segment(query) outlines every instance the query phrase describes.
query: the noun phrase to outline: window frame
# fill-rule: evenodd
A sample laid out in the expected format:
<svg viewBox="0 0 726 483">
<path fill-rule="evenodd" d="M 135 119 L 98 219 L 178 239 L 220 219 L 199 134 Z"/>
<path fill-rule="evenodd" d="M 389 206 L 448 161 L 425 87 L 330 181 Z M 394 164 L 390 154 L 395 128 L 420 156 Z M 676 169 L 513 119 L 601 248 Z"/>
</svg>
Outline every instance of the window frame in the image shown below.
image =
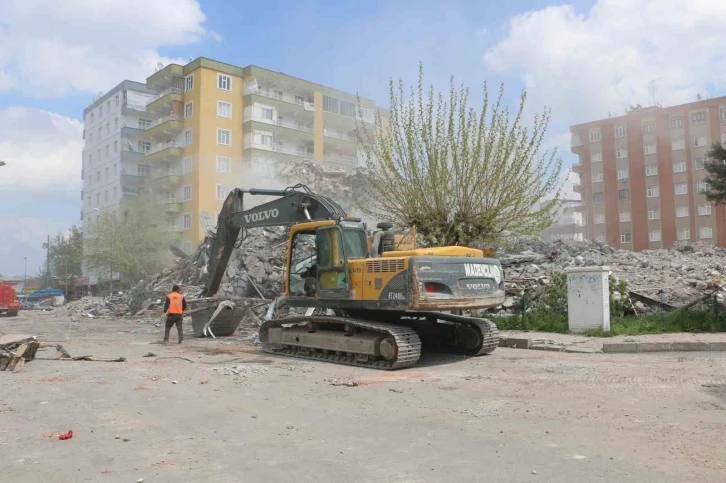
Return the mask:
<svg viewBox="0 0 726 483">
<path fill-rule="evenodd" d="M 226 200 L 226 199 L 229 194 L 229 186 L 217 183 L 215 186 L 215 197 L 216 201 L 222 201 Z M 220 198 L 220 188 L 224 188 L 224 196 Z"/>
<path fill-rule="evenodd" d="M 227 119 L 232 119 L 232 103 L 225 101 L 218 100 L 217 103 L 217 117 Z M 221 105 L 226 105 L 228 108 L 228 115 L 223 115 L 220 110 Z"/>
<path fill-rule="evenodd" d="M 590 142 L 600 142 L 601 140 L 601 131 L 599 129 L 595 130 L 589 131 L 589 138 Z"/>
<path fill-rule="evenodd" d="M 192 186 L 191 184 L 187 184 L 182 186 L 182 201 L 184 202 L 193 200 L 192 199 Z"/>
<path fill-rule="evenodd" d="M 232 76 L 231 76 L 227 74 L 217 73 L 217 89 L 223 91 L 228 92 L 232 92 Z M 223 87 L 223 80 L 227 80 L 227 84 L 228 84 L 227 88 Z"/>
<path fill-rule="evenodd" d="M 227 174 L 231 173 L 231 166 L 232 162 L 231 157 L 227 156 L 216 156 L 216 161 L 215 172 L 218 173 L 222 173 Z M 220 170 L 220 161 L 226 162 L 221 164 L 226 164 L 226 169 L 224 170 Z"/>
<path fill-rule="evenodd" d="M 679 196 L 688 194 L 688 183 L 683 182 L 685 183 L 675 183 L 674 188 L 674 195 Z M 681 193 L 678 192 L 678 187 L 681 186 L 685 187 L 685 191 Z"/>
<path fill-rule="evenodd" d="M 185 93 L 190 91 L 193 90 L 194 86 L 194 74 L 190 74 L 184 77 L 184 91 Z"/>
<path fill-rule="evenodd" d="M 186 212 L 188 213 L 183 213 L 182 218 L 182 229 L 185 230 L 190 230 L 192 222 L 191 217 L 192 216 L 191 212 Z"/>
<path fill-rule="evenodd" d="M 661 242 L 662 240 L 662 235 L 661 230 L 651 230 L 649 233 L 649 241 L 652 242 Z M 657 239 L 652 235 L 656 234 L 657 232 Z"/>
<path fill-rule="evenodd" d="M 193 101 L 189 101 L 184 104 L 184 119 L 190 119 L 193 115 L 194 110 L 193 107 Z"/>
<path fill-rule="evenodd" d="M 649 198 L 658 198 L 659 196 L 659 187 L 658 185 L 654 185 L 652 186 L 647 186 L 646 189 L 646 197 Z"/>
<path fill-rule="evenodd" d="M 645 175 L 648 176 L 657 176 L 658 174 L 658 165 L 656 164 L 646 164 L 645 167 Z M 649 172 L 649 168 L 654 168 L 654 172 Z"/>
<path fill-rule="evenodd" d="M 647 215 L 649 220 L 660 220 L 660 209 L 658 208 L 652 208 L 648 210 L 648 215 Z"/>
<path fill-rule="evenodd" d="M 627 130 L 625 125 L 616 125 L 614 131 L 615 138 L 620 138 L 627 137 Z"/>
<path fill-rule="evenodd" d="M 632 238 L 632 232 L 624 232 L 620 233 L 621 243 L 625 244 L 629 244 L 633 243 Z M 628 236 L 625 235 L 630 235 Z"/>
<path fill-rule="evenodd" d="M 230 129 L 222 128 L 216 128 L 217 135 L 216 136 L 217 145 L 224 146 L 232 146 L 232 132 Z M 221 137 L 225 132 L 227 135 L 227 143 L 221 142 Z"/>
</svg>

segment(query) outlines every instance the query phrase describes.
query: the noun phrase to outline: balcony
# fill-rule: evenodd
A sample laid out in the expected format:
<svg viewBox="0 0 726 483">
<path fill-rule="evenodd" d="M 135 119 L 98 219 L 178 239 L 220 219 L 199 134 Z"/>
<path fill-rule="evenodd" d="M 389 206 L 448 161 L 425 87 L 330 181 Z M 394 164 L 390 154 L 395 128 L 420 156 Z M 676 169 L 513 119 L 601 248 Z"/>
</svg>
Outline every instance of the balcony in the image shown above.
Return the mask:
<svg viewBox="0 0 726 483">
<path fill-rule="evenodd" d="M 253 88 L 246 88 L 244 91 L 244 95 L 255 95 L 284 102 L 284 103 L 296 105 L 301 107 L 305 110 L 311 112 L 315 112 L 315 107 L 313 103 L 305 100 L 304 96 L 296 96 L 281 90 L 269 89 L 258 87 Z"/>
<path fill-rule="evenodd" d="M 158 204 L 163 206 L 164 210 L 168 213 L 181 213 L 183 206 L 183 201 L 178 198 L 168 198 L 166 199 L 162 199 L 157 201 Z"/>
<path fill-rule="evenodd" d="M 181 115 L 175 114 L 169 114 L 171 115 L 164 116 L 157 119 L 146 129 L 146 133 L 150 138 L 162 137 L 175 136 L 183 130 L 183 119 Z"/>
<path fill-rule="evenodd" d="M 572 132 L 571 137 L 571 148 L 575 148 L 583 145 L 583 144 L 578 134 Z"/>
<path fill-rule="evenodd" d="M 162 89 L 172 85 L 175 77 L 184 77 L 184 67 L 177 64 L 170 64 L 166 66 L 161 65 L 161 69 L 157 68 L 156 72 L 147 78 L 146 87 Z"/>
<path fill-rule="evenodd" d="M 169 189 L 178 187 L 182 180 L 182 175 L 181 170 L 173 168 L 172 169 L 158 170 L 154 170 L 148 179 L 147 184 L 150 188 L 159 189 Z"/>
<path fill-rule="evenodd" d="M 154 97 L 150 99 L 146 106 L 146 111 L 149 112 L 156 113 L 171 109 L 174 102 L 183 102 L 184 98 L 184 90 L 180 87 L 169 87 Z"/>
<path fill-rule="evenodd" d="M 584 167 L 581 163 L 577 162 L 572 164 L 572 171 L 576 173 L 581 174 L 583 173 Z"/>
<path fill-rule="evenodd" d="M 145 158 L 147 163 L 165 162 L 167 161 L 174 160 L 180 157 L 182 153 L 182 147 L 175 142 L 160 143 L 147 153 Z"/>
<path fill-rule="evenodd" d="M 146 105 L 133 103 L 127 101 L 122 104 L 122 115 L 137 114 L 141 114 L 147 111 Z"/>
<path fill-rule="evenodd" d="M 584 186 L 581 184 L 575 184 L 573 187 L 573 191 L 577 193 L 584 194 Z"/>
<path fill-rule="evenodd" d="M 257 122 L 265 124 L 272 126 L 277 126 L 302 132 L 307 133 L 313 133 L 314 131 L 313 126 L 307 125 L 302 121 L 298 121 L 280 120 L 281 119 L 273 120 L 267 119 L 260 116 L 246 116 L 243 122 L 251 122 L 249 121 Z"/>
<path fill-rule="evenodd" d="M 327 137 L 350 142 L 357 142 L 357 138 L 339 130 L 327 129 L 327 127 L 324 131 L 324 136 Z"/>
<path fill-rule="evenodd" d="M 314 150 L 310 149 L 303 150 L 296 146 L 283 145 L 277 144 L 271 146 L 253 143 L 245 145 L 244 149 L 254 149 L 278 153 L 295 156 L 306 159 L 312 159 Z"/>
<path fill-rule="evenodd" d="M 122 146 L 120 154 L 120 158 L 122 162 L 126 162 L 138 164 L 142 164 L 146 162 L 145 155 L 144 151 L 135 150 L 130 146 Z"/>
<path fill-rule="evenodd" d="M 132 192 L 136 193 L 138 189 L 142 187 L 147 180 L 147 176 L 134 175 L 126 174 L 122 171 L 120 178 L 121 188 L 122 186 L 122 191 L 128 192 Z"/>
<path fill-rule="evenodd" d="M 121 136 L 125 138 L 142 138 L 146 136 L 146 132 L 144 128 L 136 127 L 132 127 L 124 125 L 121 128 Z"/>
</svg>

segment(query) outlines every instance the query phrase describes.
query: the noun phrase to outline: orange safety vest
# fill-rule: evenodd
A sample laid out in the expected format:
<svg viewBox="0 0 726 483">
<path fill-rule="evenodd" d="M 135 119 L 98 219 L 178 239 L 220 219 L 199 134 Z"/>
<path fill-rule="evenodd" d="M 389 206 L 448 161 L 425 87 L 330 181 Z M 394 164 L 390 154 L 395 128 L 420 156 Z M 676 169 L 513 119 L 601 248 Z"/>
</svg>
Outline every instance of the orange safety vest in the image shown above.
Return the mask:
<svg viewBox="0 0 726 483">
<path fill-rule="evenodd" d="M 173 292 L 168 295 L 170 302 L 168 310 L 168 314 L 183 314 L 183 295 L 177 292 Z"/>
</svg>

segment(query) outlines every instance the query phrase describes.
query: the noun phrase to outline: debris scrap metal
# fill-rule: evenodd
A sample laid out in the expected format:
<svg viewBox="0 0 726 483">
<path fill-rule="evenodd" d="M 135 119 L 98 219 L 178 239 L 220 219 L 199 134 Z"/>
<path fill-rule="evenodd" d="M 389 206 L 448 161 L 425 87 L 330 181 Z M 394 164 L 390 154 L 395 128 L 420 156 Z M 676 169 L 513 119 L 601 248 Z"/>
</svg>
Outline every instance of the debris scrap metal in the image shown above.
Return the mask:
<svg viewBox="0 0 726 483">
<path fill-rule="evenodd" d="M 698 244 L 680 244 L 670 249 L 648 250 L 637 252 L 615 249 L 603 243 L 576 241 L 561 241 L 515 240 L 510 245 L 519 249 L 499 250 L 493 255 L 500 260 L 504 270 L 507 296 L 502 306 L 488 311 L 499 315 L 516 314 L 520 309 L 522 296 L 526 294 L 530 301 L 541 294 L 551 282 L 553 274 L 562 272 L 569 267 L 608 266 L 615 281 L 626 281 L 628 294 L 614 293 L 615 297 L 629 297 L 634 311 L 640 313 L 656 310 L 673 310 L 714 294 L 723 303 L 723 295 L 719 288 L 726 273 L 726 250 Z M 206 266 L 210 256 L 208 242 L 203 242 L 193 254 L 179 257 L 174 264 L 150 279 L 140 283 L 127 293 L 108 297 L 86 298 L 72 302 L 62 309 L 74 314 L 98 315 L 157 315 L 172 284 L 180 284 L 188 301 L 192 301 L 192 310 L 202 310 L 210 303 L 225 300 L 236 301 L 260 316 L 264 313 L 264 304 L 280 295 L 285 263 L 286 230 L 282 228 L 246 229 L 230 261 L 215 299 L 199 298 L 207 276 Z M 340 201 L 343 207 L 356 215 L 354 186 L 361 185 L 363 174 L 358 171 L 351 173 L 329 169 L 308 160 L 290 165 L 281 175 L 282 182 L 306 184 L 315 191 Z"/>
</svg>

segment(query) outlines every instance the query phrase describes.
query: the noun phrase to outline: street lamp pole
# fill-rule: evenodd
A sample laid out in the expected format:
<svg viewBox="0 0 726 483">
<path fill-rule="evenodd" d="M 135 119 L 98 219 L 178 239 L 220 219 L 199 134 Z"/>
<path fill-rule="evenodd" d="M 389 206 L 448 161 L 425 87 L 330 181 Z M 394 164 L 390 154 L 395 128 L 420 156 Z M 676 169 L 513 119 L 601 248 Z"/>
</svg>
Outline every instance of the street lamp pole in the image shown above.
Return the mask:
<svg viewBox="0 0 726 483">
<path fill-rule="evenodd" d="M 27 286 L 26 288 L 27 278 L 27 257 L 28 256 L 24 257 L 24 271 L 23 286 L 23 290 L 25 293 Z"/>
</svg>

